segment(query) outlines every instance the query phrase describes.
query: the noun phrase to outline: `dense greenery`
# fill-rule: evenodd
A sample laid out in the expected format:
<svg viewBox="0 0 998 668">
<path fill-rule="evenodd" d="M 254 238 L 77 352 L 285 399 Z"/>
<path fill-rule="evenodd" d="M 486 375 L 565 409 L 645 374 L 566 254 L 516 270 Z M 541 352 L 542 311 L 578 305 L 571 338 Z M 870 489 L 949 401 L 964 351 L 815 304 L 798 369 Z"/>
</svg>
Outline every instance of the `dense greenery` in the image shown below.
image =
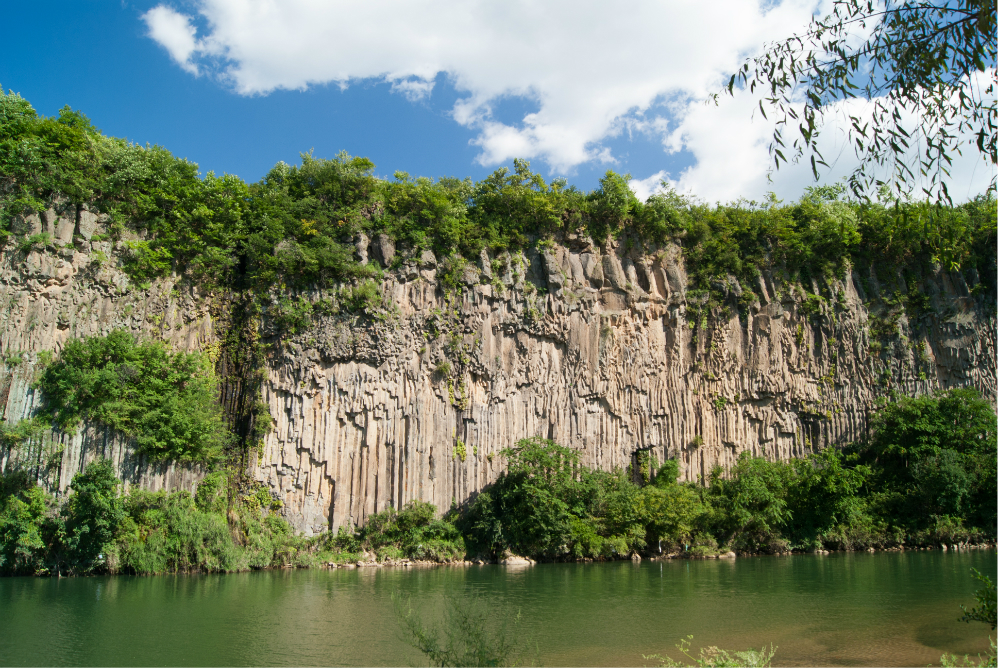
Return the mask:
<svg viewBox="0 0 998 668">
<path fill-rule="evenodd" d="M 473 556 L 500 558 L 509 552 L 545 560 L 614 559 L 636 553 L 705 556 L 732 549 L 744 553 L 779 553 L 791 550 L 850 549 L 996 540 L 995 462 L 998 455 L 994 411 L 974 390 L 953 390 L 929 397 L 907 398 L 883 405 L 874 418 L 872 439 L 842 452 L 830 447 L 805 459 L 774 462 L 744 454 L 730 471 L 714 470 L 707 482 L 679 483 L 677 462 L 642 459 L 628 471 L 597 471 L 580 464 L 577 452 L 543 439 L 526 439 L 507 451 L 508 469 L 465 507 L 438 518 L 435 506 L 418 501 L 370 515 L 365 525 L 307 539 L 298 537 L 276 512 L 281 506 L 262 487 L 238 491 L 222 471 L 209 474 L 194 494 L 135 491 L 122 495 L 110 462 L 96 461 L 74 477 L 68 499 L 61 507 L 22 471 L 0 476 L 0 574 L 44 573 L 229 571 L 243 568 L 366 560 L 388 561 L 406 559 L 446 562 Z"/>
<path fill-rule="evenodd" d="M 276 513 L 282 505 L 263 488 L 234 491 L 225 472 L 210 473 L 198 486 L 195 495 L 182 491 L 167 493 L 133 489 L 124 495 L 109 460 L 97 460 L 74 477 L 68 499 L 61 507 L 22 471 L 0 476 L 0 574 L 86 574 L 99 572 L 144 574 L 178 572 L 222 572 L 274 566 L 304 566 L 369 558 L 381 561 L 405 558 L 443 562 L 465 558 L 463 538 L 451 522 L 437 518 L 435 506 L 414 501 L 398 512 L 392 509 L 371 516 L 364 528 L 306 538 L 296 535 L 289 524 Z"/>
<path fill-rule="evenodd" d="M 471 549 L 488 555 L 500 557 L 507 551 L 536 558 L 551 559 L 562 557 L 607 557 L 626 554 L 644 544 L 642 526 L 637 510 L 639 491 L 620 471 L 610 473 L 581 466 L 574 451 L 542 439 L 523 440 L 507 453 L 509 459 L 508 470 L 489 488 L 478 495 L 461 521 Z"/>
<path fill-rule="evenodd" d="M 443 562 L 465 559 L 465 546 L 461 534 L 449 518 L 436 518 L 437 508 L 432 504 L 415 500 L 408 503 L 400 510 L 390 507 L 369 517 L 363 527 L 350 531 L 343 529 L 328 543 L 337 551 L 349 555 L 368 554 L 380 561 L 404 559 Z"/>
<path fill-rule="evenodd" d="M 248 185 L 234 176 L 198 176 L 197 167 L 159 147 L 143 147 L 101 135 L 81 113 L 65 108 L 55 118 L 40 117 L 21 96 L 0 93 L 0 226 L 4 234 L 28 235 L 21 218 L 58 200 L 66 206 L 87 206 L 110 215 L 114 237 L 131 228 L 144 234 L 144 240 L 126 242 L 124 268 L 139 283 L 172 270 L 187 272 L 202 285 L 253 287 L 259 292 L 273 285 L 326 286 L 355 279 L 378 278 L 378 268 L 355 259 L 353 242 L 359 233 L 389 235 L 405 253 L 429 248 L 441 255 L 476 259 L 483 248 L 499 253 L 570 234 L 589 235 L 599 243 L 610 236 L 643 246 L 671 241 L 683 245 L 695 289 L 712 290 L 714 282 L 734 275 L 750 293 L 751 280 L 761 267 L 775 267 L 798 279 L 839 271 L 849 262 L 874 262 L 912 269 L 938 262 L 949 268 L 976 268 L 988 287 L 994 288 L 995 204 L 992 196 L 951 208 L 915 202 L 855 203 L 841 201 L 842 187 L 813 188 L 798 202 L 787 205 L 774 201 L 711 206 L 667 192 L 640 203 L 628 188 L 626 177 L 608 171 L 597 189 L 587 194 L 559 180 L 548 183 L 520 160 L 479 182 L 447 178 L 434 181 L 397 172 L 392 180 L 376 178 L 371 161 L 342 154 L 328 161 L 303 154 L 300 167 L 278 163 L 260 182 Z"/>
<path fill-rule="evenodd" d="M 651 461 L 643 471 L 600 472 L 580 465 L 575 452 L 542 439 L 525 440 L 509 451 L 509 470 L 473 500 L 460 522 L 470 549 L 497 557 L 507 551 L 543 559 L 614 558 L 637 552 L 705 555 L 728 549 L 748 553 L 779 553 L 791 550 L 848 549 L 995 540 L 996 534 L 995 470 L 996 448 L 995 412 L 974 390 L 952 390 L 935 396 L 903 399 L 883 405 L 873 420 L 873 438 L 844 451 L 828 448 L 807 458 L 781 462 L 743 454 L 729 472 L 715 469 L 706 483 L 677 483 L 677 465 L 673 460 L 657 468 Z"/>
<path fill-rule="evenodd" d="M 689 304 L 697 326 L 721 293 L 740 293 L 740 306 L 748 305 L 760 269 L 771 268 L 793 282 L 840 274 L 853 264 L 914 278 L 935 266 L 968 271 L 973 294 L 995 289 L 996 204 L 992 196 L 953 207 L 898 201 L 878 203 L 844 201 L 842 186 L 810 188 L 799 201 L 708 205 L 669 191 L 638 202 L 625 177 L 609 171 L 589 194 L 558 180 L 548 183 L 520 160 L 481 181 L 375 176 L 371 161 L 342 154 L 328 161 L 303 154 L 300 166 L 279 163 L 258 183 L 198 173 L 197 166 L 160 149 L 102 136 L 84 115 L 66 108 L 55 118 L 40 117 L 19 95 L 0 93 L 0 235 L 16 237 L 22 250 L 54 243 L 47 234 L 31 235 L 25 217 L 49 207 L 90 209 L 107 215 L 124 270 L 139 284 L 175 270 L 200 285 L 246 292 L 245 323 L 264 313 L 279 331 L 295 333 L 315 314 L 382 313 L 381 267 L 358 262 L 354 244 L 359 234 L 386 235 L 399 244 L 395 262 L 406 262 L 423 249 L 436 251 L 443 289 L 456 289 L 468 262 L 483 250 L 516 252 L 575 234 L 647 249 L 670 242 L 682 246 L 692 286 Z M 539 439 L 527 440 L 506 452 L 509 470 L 465 507 L 437 520 L 434 506 L 417 502 L 376 514 L 362 527 L 303 542 L 272 511 L 275 503 L 264 493 L 236 493 L 237 484 L 210 477 L 195 494 L 122 493 L 107 464 L 95 464 L 74 478 L 70 497 L 60 508 L 23 472 L 6 473 L 0 491 L 0 571 L 45 572 L 229 570 L 319 559 L 457 559 L 466 553 L 498 557 L 509 551 L 542 559 L 608 559 L 637 552 L 703 555 L 729 549 L 758 553 L 995 538 L 995 428 L 992 408 L 969 390 L 955 390 L 941 395 L 889 402 L 875 415 L 870 442 L 785 463 L 747 457 L 697 483 L 678 483 L 678 463 L 640 460 L 633 470 L 608 472 L 582 466 L 575 451 Z M 36 441 L 43 421 L 71 431 L 86 419 L 126 433 L 149 458 L 216 464 L 229 437 L 216 400 L 217 382 L 206 356 L 171 352 L 165 345 L 120 332 L 71 342 L 38 375 L 45 411 L 34 420 L 0 428 L 0 446 L 8 451 Z M 257 332 L 245 335 L 245 325 L 227 339 L 233 364 L 246 363 L 261 350 Z M 904 308 L 924 308 L 925 295 L 910 290 Z M 320 299 L 293 294 L 289 288 L 322 287 Z M 436 370 L 449 377 L 449 361 Z"/>
<path fill-rule="evenodd" d="M 270 566 L 316 564 L 319 552 L 318 541 L 295 536 L 288 523 L 274 512 L 279 506 L 264 489 L 229 498 L 224 476 L 214 473 L 199 485 L 196 496 L 183 491 L 169 493 L 132 490 L 124 495 L 109 460 L 97 460 L 74 477 L 68 499 L 61 507 L 22 472 L 0 476 L 0 574 L 86 574 L 100 572 L 142 574 L 172 572 L 221 572 Z"/>
<path fill-rule="evenodd" d="M 158 342 L 139 342 L 128 332 L 117 330 L 106 336 L 68 341 L 57 360 L 45 366 L 37 383 L 44 400 L 44 415 L 62 430 L 73 430 L 84 419 L 111 427 L 133 438 L 139 451 L 153 458 L 210 463 L 219 456 L 228 436 L 217 400 L 217 383 L 210 362 L 200 354 L 172 353 L 165 344 Z"/>
</svg>

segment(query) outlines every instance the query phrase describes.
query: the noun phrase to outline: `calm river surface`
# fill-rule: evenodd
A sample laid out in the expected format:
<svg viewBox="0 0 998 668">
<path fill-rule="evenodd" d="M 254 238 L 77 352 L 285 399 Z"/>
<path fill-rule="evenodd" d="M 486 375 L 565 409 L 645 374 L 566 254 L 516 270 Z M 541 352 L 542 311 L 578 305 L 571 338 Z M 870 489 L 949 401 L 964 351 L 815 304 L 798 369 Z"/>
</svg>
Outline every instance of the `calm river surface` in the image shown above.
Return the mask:
<svg viewBox="0 0 998 668">
<path fill-rule="evenodd" d="M 390 569 L 270 571 L 218 576 L 100 577 L 88 578 L 0 578 L 0 665 L 419 665 L 420 658 L 399 640 L 392 602 L 393 591 L 411 594 L 413 604 L 432 618 L 448 597 L 479 596 L 498 608 L 521 613 L 521 627 L 532 640 L 543 666 L 652 665 L 641 654 L 669 652 L 680 638 L 692 633 L 696 643 L 738 649 L 774 643 L 778 648 L 773 665 L 925 665 L 938 662 L 942 652 L 975 653 L 987 651 L 989 630 L 984 624 L 957 623 L 960 604 L 972 605 L 976 582 L 968 575 L 971 567 L 995 575 L 995 551 L 933 552 L 808 555 L 727 560 L 591 564 L 549 564 L 517 569 L 494 566 Z"/>
</svg>

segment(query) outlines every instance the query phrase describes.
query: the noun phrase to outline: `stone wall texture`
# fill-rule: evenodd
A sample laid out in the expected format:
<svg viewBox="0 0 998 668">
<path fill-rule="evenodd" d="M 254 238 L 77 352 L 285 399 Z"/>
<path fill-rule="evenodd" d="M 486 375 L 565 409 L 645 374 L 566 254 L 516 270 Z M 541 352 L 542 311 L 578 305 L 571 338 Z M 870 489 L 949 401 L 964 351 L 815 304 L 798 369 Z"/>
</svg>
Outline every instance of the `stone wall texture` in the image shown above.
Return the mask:
<svg viewBox="0 0 998 668">
<path fill-rule="evenodd" d="M 975 294 L 976 276 L 940 270 L 925 273 L 909 286 L 901 273 L 881 274 L 869 268 L 802 287 L 781 282 L 779 272 L 763 271 L 751 289 L 756 298 L 746 303 L 734 278 L 712 286 L 724 304 L 706 311 L 703 292 L 690 291 L 680 248 L 635 249 L 614 242 L 598 248 L 575 238 L 537 250 L 449 266 L 427 252 L 395 264 L 381 285 L 386 305 L 374 315 L 328 314 L 293 336 L 280 335 L 264 315 L 255 326 L 267 349 L 262 395 L 274 425 L 249 457 L 249 475 L 283 501 L 286 519 L 306 534 L 364 522 L 369 514 L 419 498 L 444 509 L 465 501 L 504 470 L 502 451 L 523 438 L 540 435 L 580 451 L 583 463 L 601 468 L 628 467 L 643 450 L 659 460 L 678 457 L 685 479 L 695 479 L 747 452 L 783 459 L 863 438 L 876 400 L 891 391 L 912 395 L 957 386 L 975 386 L 994 402 L 996 395 L 996 324 L 993 297 Z M 0 407 L 8 424 L 33 414 L 40 401 L 31 385 L 41 351 L 58 351 L 68 338 L 107 333 L 116 327 L 168 341 L 178 350 L 218 350 L 225 305 L 175 277 L 135 288 L 117 266 L 125 245 L 101 239 L 102 221 L 85 209 L 46 211 L 23 224 L 52 233 L 58 244 L 25 250 L 11 240 L 0 254 Z M 112 457 L 126 483 L 152 489 L 192 489 L 203 474 L 198 468 L 144 463 L 125 441 L 91 424 L 74 434 L 50 433 L 43 446 L 0 454 L 0 467 L 16 460 L 32 465 L 40 482 L 63 494 L 72 476 L 95 457 Z M 396 251 L 386 239 L 358 239 L 358 254 L 389 265 Z M 929 305 L 912 323 L 899 302 L 912 289 L 927 295 Z"/>
</svg>

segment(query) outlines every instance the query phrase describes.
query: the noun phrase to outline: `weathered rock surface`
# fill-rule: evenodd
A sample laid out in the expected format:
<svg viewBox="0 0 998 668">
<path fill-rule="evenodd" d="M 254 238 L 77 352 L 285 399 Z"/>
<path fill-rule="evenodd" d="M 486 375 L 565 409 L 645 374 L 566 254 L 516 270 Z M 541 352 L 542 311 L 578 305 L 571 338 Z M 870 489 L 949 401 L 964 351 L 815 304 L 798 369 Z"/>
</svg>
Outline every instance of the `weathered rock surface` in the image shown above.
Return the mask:
<svg viewBox="0 0 998 668">
<path fill-rule="evenodd" d="M 941 271 L 920 277 L 931 307 L 912 324 L 893 298 L 915 288 L 897 276 L 880 276 L 868 270 L 807 288 L 826 299 L 806 301 L 798 288 L 765 271 L 751 288 L 758 300 L 738 311 L 738 281 L 720 282 L 726 303 L 709 314 L 690 293 L 681 250 L 672 246 L 652 252 L 594 247 L 578 240 L 496 259 L 485 253 L 460 271 L 448 289 L 442 279 L 449 266 L 428 251 L 410 258 L 385 239 L 358 239 L 358 255 L 400 268 L 388 272 L 381 288 L 390 306 L 375 316 L 327 315 L 293 337 L 277 337 L 264 317 L 259 330 L 269 345 L 263 396 L 275 423 L 249 460 L 249 474 L 284 502 L 283 512 L 296 528 L 309 533 L 364 522 L 369 514 L 419 498 L 444 509 L 464 501 L 497 477 L 505 463 L 501 452 L 525 437 L 542 436 L 578 450 L 585 465 L 622 468 L 649 456 L 679 459 L 686 480 L 706 475 L 716 465 L 728 466 L 742 451 L 783 459 L 863 437 L 874 400 L 890 389 L 911 395 L 945 387 L 974 386 L 995 400 L 995 309 L 972 291 L 977 277 Z M 52 229 L 53 244 L 24 251 L 10 240 L 0 253 L 0 353 L 6 361 L 0 372 L 0 407 L 8 424 L 33 414 L 40 401 L 31 385 L 38 354 L 58 350 L 70 338 L 107 333 L 116 328 L 165 339 L 179 350 L 217 351 L 223 301 L 209 302 L 188 284 L 171 277 L 138 290 L 117 267 L 126 246 L 105 240 L 101 220 L 86 210 L 53 212 L 20 222 L 21 226 Z M 201 476 L 195 468 L 151 466 L 134 456 L 126 442 L 89 425 L 75 435 L 52 433 L 47 451 L 34 454 L 0 452 L 0 467 L 13 458 L 37 457 L 38 477 L 53 490 L 65 490 L 74 473 L 95 457 L 112 456 L 127 483 L 150 488 L 191 488 Z M 237 402 L 241 385 L 231 384 L 222 402 Z"/>
<path fill-rule="evenodd" d="M 52 244 L 23 249 L 11 238 L 0 251 L 0 389 L 0 416 L 9 425 L 31 416 L 40 407 L 40 397 L 33 388 L 39 355 L 46 351 L 58 353 L 68 339 L 107 334 L 115 329 L 127 329 L 141 336 L 169 341 L 176 350 L 206 350 L 215 340 L 214 325 L 210 310 L 196 291 L 180 289 L 174 278 L 157 282 L 145 291 L 130 286 L 127 276 L 115 266 L 121 253 L 112 241 L 91 241 L 95 234 L 107 232 L 100 218 L 85 209 L 58 212 L 52 209 L 41 215 L 54 240 Z M 136 454 L 126 439 L 94 425 L 85 425 L 75 435 L 52 431 L 43 441 L 12 452 L 0 449 L 0 470 L 17 461 L 56 494 L 64 493 L 74 475 L 96 458 L 110 458 L 126 484 L 151 489 L 192 489 L 204 474 L 198 467 L 150 463 Z"/>
<path fill-rule="evenodd" d="M 463 501 L 497 477 L 505 465 L 500 452 L 524 437 L 542 436 L 579 450 L 585 464 L 609 469 L 629 466 L 643 450 L 660 460 L 679 457 L 686 480 L 707 475 L 714 465 L 729 466 L 743 450 L 777 459 L 799 456 L 830 444 L 843 444 L 863 437 L 873 402 L 890 388 L 911 395 L 941 387 L 974 386 L 995 398 L 995 319 L 961 289 L 962 276 L 941 272 L 922 278 L 933 307 L 914 328 L 901 313 L 894 333 L 881 343 L 869 330 L 885 306 L 863 301 L 860 289 L 886 297 L 905 287 L 898 278 L 855 274 L 811 289 L 831 297 L 807 314 L 798 289 L 764 274 L 755 290 L 760 299 L 739 316 L 731 289 L 728 306 L 699 323 L 685 294 L 687 280 L 679 250 L 673 246 L 651 255 L 558 247 L 506 261 L 507 274 L 447 296 L 431 277 L 392 272 L 383 287 L 398 312 L 384 321 L 327 317 L 309 332 L 284 342 L 272 357 L 264 397 L 276 422 L 252 474 L 282 498 L 288 518 L 304 532 L 364 522 L 368 514 L 421 498 L 444 508 Z M 436 262 L 424 253 L 422 267 Z"/>
</svg>

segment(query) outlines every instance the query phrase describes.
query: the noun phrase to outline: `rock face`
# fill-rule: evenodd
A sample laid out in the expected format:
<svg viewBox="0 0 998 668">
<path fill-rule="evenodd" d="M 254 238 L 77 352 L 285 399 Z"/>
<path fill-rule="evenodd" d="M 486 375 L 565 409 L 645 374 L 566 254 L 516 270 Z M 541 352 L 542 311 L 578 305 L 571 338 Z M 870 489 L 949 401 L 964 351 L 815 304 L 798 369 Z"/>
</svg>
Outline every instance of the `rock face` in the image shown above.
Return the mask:
<svg viewBox="0 0 998 668">
<path fill-rule="evenodd" d="M 276 425 L 265 439 L 253 475 L 283 500 L 288 519 L 303 532 L 363 523 L 369 514 L 419 498 L 445 508 L 463 501 L 495 479 L 506 464 L 500 452 L 525 437 L 542 436 L 578 450 L 584 464 L 609 469 L 638 463 L 644 452 L 660 460 L 678 457 L 685 479 L 707 475 L 714 465 L 729 466 L 742 451 L 773 458 L 787 458 L 864 437 L 873 402 L 890 388 L 911 395 L 942 387 L 972 386 L 995 398 L 995 315 L 973 301 L 961 275 L 937 272 L 920 283 L 933 308 L 913 327 L 904 313 L 890 315 L 882 301 L 908 289 L 901 277 L 854 274 L 810 288 L 830 299 L 805 301 L 799 290 L 765 273 L 754 288 L 759 300 L 738 314 L 736 290 L 729 290 L 727 306 L 707 316 L 689 299 L 682 256 L 674 246 L 649 255 L 607 249 L 554 247 L 542 253 L 500 258 L 501 271 L 485 261 L 493 280 L 446 294 L 432 276 L 404 271 L 392 273 L 382 287 L 397 311 L 381 320 L 326 318 L 311 331 L 285 342 L 271 359 L 264 395 Z"/>
<path fill-rule="evenodd" d="M 46 246 L 21 247 L 11 238 L 0 251 L 0 408 L 4 422 L 9 425 L 34 414 L 40 406 L 40 395 L 32 388 L 40 353 L 58 353 L 68 339 L 107 334 L 115 329 L 127 329 L 139 335 L 169 341 L 176 350 L 207 350 L 215 340 L 214 325 L 208 303 L 189 288 L 185 292 L 178 288 L 176 278 L 160 281 L 144 290 L 129 286 L 128 277 L 115 266 L 128 247 L 125 243 L 94 239 L 95 234 L 108 232 L 102 220 L 85 209 L 49 210 L 40 215 L 54 241 Z M 204 474 L 196 467 L 147 463 L 123 438 L 95 425 L 85 425 L 75 435 L 52 431 L 41 443 L 14 451 L 0 449 L 0 470 L 17 461 L 55 494 L 64 493 L 74 475 L 96 458 L 111 458 L 125 484 L 151 489 L 192 489 Z M 38 227 L 33 215 L 21 224 Z"/>
<path fill-rule="evenodd" d="M 946 387 L 973 386 L 995 401 L 995 309 L 961 274 L 939 271 L 921 276 L 917 288 L 898 275 L 882 276 L 869 269 L 801 288 L 763 271 L 748 302 L 734 278 L 711 287 L 724 301 L 708 311 L 701 293 L 690 292 L 680 248 L 628 250 L 623 245 L 598 248 L 577 240 L 494 259 L 485 253 L 474 264 L 453 265 L 426 252 L 414 258 L 398 251 L 387 238 L 358 239 L 358 254 L 400 268 L 387 272 L 381 287 L 387 306 L 374 314 L 325 315 L 294 336 L 281 336 L 267 317 L 252 325 L 267 344 L 262 395 L 274 425 L 248 458 L 248 474 L 282 500 L 286 519 L 306 534 L 364 522 L 369 514 L 419 498 L 445 508 L 464 501 L 496 478 L 506 465 L 501 452 L 523 438 L 541 436 L 578 450 L 584 464 L 609 469 L 677 457 L 686 480 L 707 475 L 714 465 L 728 466 L 743 452 L 785 459 L 864 437 L 874 400 L 890 389 L 912 395 Z M 0 352 L 6 361 L 0 374 L 0 406 L 8 424 L 33 414 L 40 400 L 30 385 L 39 353 L 59 350 L 68 338 L 107 333 L 116 327 L 168 340 L 176 349 L 217 351 L 228 302 L 208 299 L 174 276 L 137 289 L 117 267 L 128 245 L 104 240 L 103 222 L 85 210 L 47 213 L 23 226 L 49 226 L 56 241 L 44 248 L 21 249 L 13 240 L 0 252 Z M 37 477 L 53 491 L 63 492 L 74 474 L 96 456 L 111 456 L 127 483 L 149 488 L 192 488 L 203 474 L 194 468 L 150 466 L 132 454 L 128 443 L 91 425 L 74 435 L 53 432 L 39 452 L 0 452 L 0 466 L 34 457 Z M 244 384 L 223 384 L 225 405 L 246 401 Z M 915 289 L 925 296 L 921 312 L 905 311 L 899 304 Z"/>
</svg>

